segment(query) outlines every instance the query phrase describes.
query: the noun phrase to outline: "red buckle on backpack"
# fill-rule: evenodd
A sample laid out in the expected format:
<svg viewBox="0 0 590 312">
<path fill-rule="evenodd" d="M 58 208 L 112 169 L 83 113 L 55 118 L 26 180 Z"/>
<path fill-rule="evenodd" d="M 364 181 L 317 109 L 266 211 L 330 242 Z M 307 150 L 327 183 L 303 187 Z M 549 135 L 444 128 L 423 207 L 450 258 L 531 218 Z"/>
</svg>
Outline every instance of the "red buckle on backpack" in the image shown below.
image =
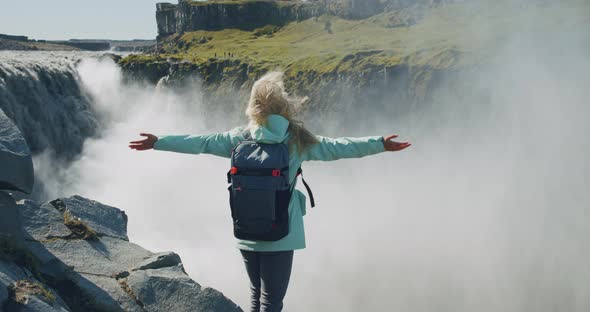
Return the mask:
<svg viewBox="0 0 590 312">
<path fill-rule="evenodd" d="M 281 176 L 281 170 L 277 169 L 273 169 L 272 171 L 272 175 L 273 177 L 277 177 Z"/>
<path fill-rule="evenodd" d="M 238 173 L 238 168 L 236 167 L 231 167 L 230 172 L 231 175 L 234 175 Z"/>
</svg>

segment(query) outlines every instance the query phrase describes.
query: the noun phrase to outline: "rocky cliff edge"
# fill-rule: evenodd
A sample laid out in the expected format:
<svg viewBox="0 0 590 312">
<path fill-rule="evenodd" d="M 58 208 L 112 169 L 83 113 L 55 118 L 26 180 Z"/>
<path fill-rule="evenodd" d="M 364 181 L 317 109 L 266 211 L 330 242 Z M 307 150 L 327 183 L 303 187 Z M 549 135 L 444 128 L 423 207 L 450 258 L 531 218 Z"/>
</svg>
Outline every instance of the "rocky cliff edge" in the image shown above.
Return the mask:
<svg viewBox="0 0 590 312">
<path fill-rule="evenodd" d="M 0 109 L 0 212 L 0 311 L 195 311 L 242 311 L 239 307 L 217 290 L 201 286 L 187 275 L 179 256 L 173 252 L 153 253 L 129 241 L 127 233 L 127 217 L 124 211 L 78 195 L 40 203 L 26 198 L 16 201 L 15 196 L 20 198 L 31 191 L 33 167 L 29 150 L 19 130 Z"/>
</svg>

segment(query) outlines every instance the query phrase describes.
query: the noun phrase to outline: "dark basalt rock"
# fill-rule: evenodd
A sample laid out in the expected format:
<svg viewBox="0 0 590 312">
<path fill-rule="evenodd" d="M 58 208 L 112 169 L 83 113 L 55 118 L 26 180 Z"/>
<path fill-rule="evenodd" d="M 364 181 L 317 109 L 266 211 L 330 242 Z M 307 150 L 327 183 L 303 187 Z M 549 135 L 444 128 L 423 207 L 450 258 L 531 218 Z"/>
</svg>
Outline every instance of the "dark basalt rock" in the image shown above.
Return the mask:
<svg viewBox="0 0 590 312">
<path fill-rule="evenodd" d="M 34 181 L 33 169 L 33 165 L 30 151 L 25 140 L 17 126 L 6 115 L 0 108 L 0 162 L 1 166 L 0 175 L 0 190 L 17 190 L 22 192 L 31 193 Z"/>
<path fill-rule="evenodd" d="M 0 311 L 39 312 L 61 312 L 72 311 L 59 295 L 56 290 L 45 285 L 34 277 L 28 272 L 17 265 L 11 262 L 0 260 Z"/>
</svg>

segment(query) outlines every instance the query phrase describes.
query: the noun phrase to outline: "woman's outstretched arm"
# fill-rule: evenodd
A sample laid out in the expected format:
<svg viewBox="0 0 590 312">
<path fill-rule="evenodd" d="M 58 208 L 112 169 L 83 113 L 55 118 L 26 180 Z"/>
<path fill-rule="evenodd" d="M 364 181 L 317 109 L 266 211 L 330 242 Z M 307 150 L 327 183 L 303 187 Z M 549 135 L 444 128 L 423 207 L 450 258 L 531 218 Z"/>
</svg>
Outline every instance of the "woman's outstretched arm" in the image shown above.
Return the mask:
<svg viewBox="0 0 590 312">
<path fill-rule="evenodd" d="M 162 135 L 158 136 L 147 133 L 141 133 L 140 136 L 146 136 L 145 140 L 131 141 L 129 147 L 138 150 L 151 150 L 149 149 L 175 152 L 179 153 L 196 154 L 206 153 L 224 157 L 230 157 L 234 141 L 238 132 L 235 129 L 227 132 L 202 135 Z"/>
<path fill-rule="evenodd" d="M 387 151 L 400 151 L 412 145 L 407 142 L 397 142 L 393 141 L 398 135 L 391 135 L 386 137 L 381 136 L 359 137 L 360 138 L 346 137 L 333 139 L 327 137 L 317 136 L 319 142 L 313 145 L 303 152 L 301 157 L 303 161 L 312 160 L 331 161 L 346 158 L 358 158 Z"/>
</svg>

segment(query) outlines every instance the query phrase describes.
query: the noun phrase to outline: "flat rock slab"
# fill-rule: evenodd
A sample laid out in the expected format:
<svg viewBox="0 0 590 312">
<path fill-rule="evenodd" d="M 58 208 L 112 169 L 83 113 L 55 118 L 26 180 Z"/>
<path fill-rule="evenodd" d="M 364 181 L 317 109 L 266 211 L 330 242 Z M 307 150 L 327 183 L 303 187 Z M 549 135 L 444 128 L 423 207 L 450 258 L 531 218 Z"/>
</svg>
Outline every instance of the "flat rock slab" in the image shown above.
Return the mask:
<svg viewBox="0 0 590 312">
<path fill-rule="evenodd" d="M 47 263 L 54 261 L 61 262 L 75 271 L 81 273 L 98 274 L 108 276 L 113 276 L 124 271 L 128 271 L 153 253 L 135 244 L 115 238 L 109 237 L 102 237 L 99 241 L 77 239 L 71 240 L 58 239 L 45 242 L 26 242 L 29 248 L 42 262 Z"/>
<path fill-rule="evenodd" d="M 204 287 L 197 298 L 198 306 L 200 306 L 201 311 L 205 311 L 234 312 L 243 312 L 243 310 L 237 305 L 226 297 L 222 293 L 215 289 L 208 287 Z"/>
<path fill-rule="evenodd" d="M 63 213 L 67 210 L 73 217 L 78 218 L 99 234 L 101 235 L 119 238 L 128 241 L 127 230 L 127 217 L 125 213 L 119 209 L 111 206 L 105 205 L 97 201 L 91 200 L 78 195 L 76 195 L 66 198 L 61 198 L 51 203 Z"/>
<path fill-rule="evenodd" d="M 208 288 L 203 288 L 197 283 L 184 273 L 182 266 L 178 266 L 136 271 L 132 272 L 128 278 L 127 283 L 132 291 L 142 303 L 147 311 L 176 311 L 181 312 L 185 311 L 216 312 L 230 312 L 242 311 L 237 305 L 225 297 L 218 291 Z"/>
<path fill-rule="evenodd" d="M 52 205 L 48 203 L 41 205 L 34 201 L 26 199 L 17 202 L 18 209 L 20 209 L 22 213 L 23 228 L 25 232 L 25 238 L 42 241 L 50 238 L 63 237 L 69 237 L 72 233 L 64 224 L 63 215 Z"/>
<path fill-rule="evenodd" d="M 34 181 L 33 166 L 30 150 L 25 140 L 17 126 L 7 117 L 2 109 L 0 109 L 0 164 L 2 164 L 2 170 L 0 170 L 0 189 L 9 190 L 16 190 L 28 193 L 32 191 Z"/>
<path fill-rule="evenodd" d="M 131 270 L 134 271 L 139 270 L 154 269 L 160 269 L 158 268 L 177 266 L 182 263 L 179 255 L 173 252 L 162 252 L 154 254 L 140 262 L 136 267 Z"/>
<path fill-rule="evenodd" d="M 80 274 L 72 279 L 77 286 L 96 303 L 92 304 L 101 308 L 105 311 L 113 311 L 142 312 L 141 308 L 133 299 L 130 295 L 125 292 L 120 284 L 115 278 L 85 274 Z"/>
</svg>

